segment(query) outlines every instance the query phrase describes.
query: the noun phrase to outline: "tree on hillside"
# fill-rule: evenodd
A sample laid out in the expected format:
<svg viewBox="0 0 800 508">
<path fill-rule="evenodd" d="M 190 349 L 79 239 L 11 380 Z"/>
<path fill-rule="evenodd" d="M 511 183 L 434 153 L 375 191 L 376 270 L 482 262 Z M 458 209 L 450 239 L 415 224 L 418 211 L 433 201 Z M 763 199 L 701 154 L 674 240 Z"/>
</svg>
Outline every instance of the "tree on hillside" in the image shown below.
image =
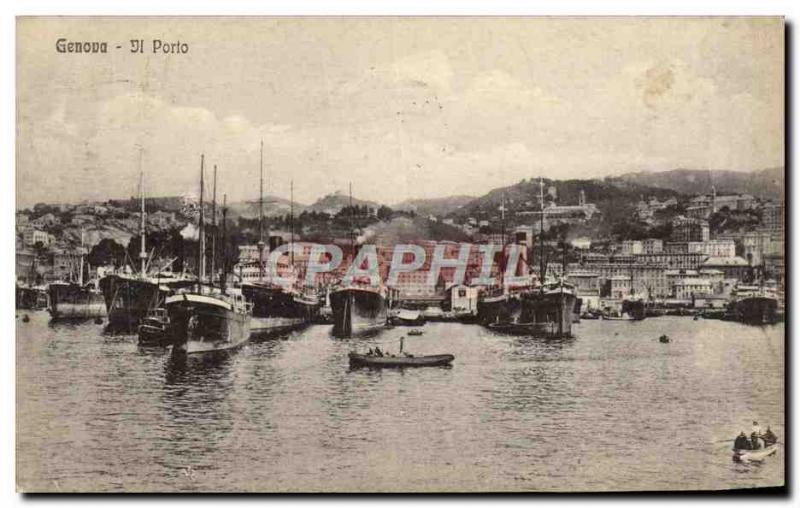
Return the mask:
<svg viewBox="0 0 800 508">
<path fill-rule="evenodd" d="M 88 255 L 87 259 L 90 264 L 96 266 L 106 266 L 108 265 L 119 266 L 125 263 L 125 248 L 114 240 L 110 238 L 104 238 L 92 248 Z"/>
</svg>

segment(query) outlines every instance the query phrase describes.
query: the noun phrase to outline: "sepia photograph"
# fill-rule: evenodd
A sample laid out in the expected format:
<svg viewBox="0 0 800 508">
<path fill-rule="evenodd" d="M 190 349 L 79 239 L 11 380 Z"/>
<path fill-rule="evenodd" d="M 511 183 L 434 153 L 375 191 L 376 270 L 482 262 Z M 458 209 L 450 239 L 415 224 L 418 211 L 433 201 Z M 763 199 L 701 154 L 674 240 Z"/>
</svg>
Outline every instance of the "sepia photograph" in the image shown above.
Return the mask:
<svg viewBox="0 0 800 508">
<path fill-rule="evenodd" d="M 18 493 L 477 493 L 786 492 L 788 467 L 786 397 L 786 26 L 783 16 L 626 17 L 444 16 L 20 16 L 16 17 L 15 217 L 15 484 Z"/>
</svg>

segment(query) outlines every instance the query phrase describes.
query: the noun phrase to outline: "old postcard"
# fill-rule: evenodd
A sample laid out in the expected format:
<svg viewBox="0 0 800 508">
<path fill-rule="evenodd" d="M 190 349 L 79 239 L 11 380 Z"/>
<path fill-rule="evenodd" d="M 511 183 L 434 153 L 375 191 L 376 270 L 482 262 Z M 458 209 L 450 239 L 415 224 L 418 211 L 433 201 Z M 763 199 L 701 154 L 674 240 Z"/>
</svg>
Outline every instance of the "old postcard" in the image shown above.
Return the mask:
<svg viewBox="0 0 800 508">
<path fill-rule="evenodd" d="M 17 19 L 16 266 L 16 483 L 20 492 L 503 492 L 718 491 L 785 486 L 785 461 L 784 19 L 777 17 L 547 17 L 21 17 Z"/>
</svg>

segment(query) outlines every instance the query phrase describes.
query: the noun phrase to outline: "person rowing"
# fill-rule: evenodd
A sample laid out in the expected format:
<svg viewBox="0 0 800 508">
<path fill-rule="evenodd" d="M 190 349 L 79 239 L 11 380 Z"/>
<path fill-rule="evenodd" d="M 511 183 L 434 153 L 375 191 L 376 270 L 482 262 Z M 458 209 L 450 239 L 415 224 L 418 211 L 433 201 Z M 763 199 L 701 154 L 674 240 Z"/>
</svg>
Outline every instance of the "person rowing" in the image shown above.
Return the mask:
<svg viewBox="0 0 800 508">
<path fill-rule="evenodd" d="M 743 430 L 737 437 L 734 442 L 734 449 L 739 450 L 750 450 L 751 448 L 750 440 L 747 437 Z"/>
</svg>

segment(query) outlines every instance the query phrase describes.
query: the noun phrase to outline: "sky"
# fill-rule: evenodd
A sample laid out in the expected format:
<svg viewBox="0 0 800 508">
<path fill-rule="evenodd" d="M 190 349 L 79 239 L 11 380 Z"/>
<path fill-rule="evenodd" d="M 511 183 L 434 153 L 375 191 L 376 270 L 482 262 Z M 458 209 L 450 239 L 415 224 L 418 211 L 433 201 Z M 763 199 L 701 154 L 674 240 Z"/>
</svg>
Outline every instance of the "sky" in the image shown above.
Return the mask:
<svg viewBox="0 0 800 508">
<path fill-rule="evenodd" d="M 39 202 L 73 202 L 137 196 L 140 161 L 148 195 L 197 195 L 201 153 L 205 156 L 207 175 L 218 165 L 218 191 L 232 201 L 258 199 L 260 142 L 267 193 L 288 198 L 292 180 L 296 201 L 306 203 L 352 184 L 355 197 L 391 204 L 410 198 L 431 198 L 458 194 L 475 195 L 531 177 L 586 178 L 679 168 L 749 171 L 784 165 L 784 20 L 776 18 L 139 18 L 19 18 L 17 24 L 17 128 L 16 187 L 17 209 Z M 55 51 L 57 39 L 108 42 L 108 54 L 63 54 Z M 187 54 L 152 54 L 152 40 L 187 43 Z M 130 39 L 144 39 L 145 53 L 129 53 Z"/>
</svg>

